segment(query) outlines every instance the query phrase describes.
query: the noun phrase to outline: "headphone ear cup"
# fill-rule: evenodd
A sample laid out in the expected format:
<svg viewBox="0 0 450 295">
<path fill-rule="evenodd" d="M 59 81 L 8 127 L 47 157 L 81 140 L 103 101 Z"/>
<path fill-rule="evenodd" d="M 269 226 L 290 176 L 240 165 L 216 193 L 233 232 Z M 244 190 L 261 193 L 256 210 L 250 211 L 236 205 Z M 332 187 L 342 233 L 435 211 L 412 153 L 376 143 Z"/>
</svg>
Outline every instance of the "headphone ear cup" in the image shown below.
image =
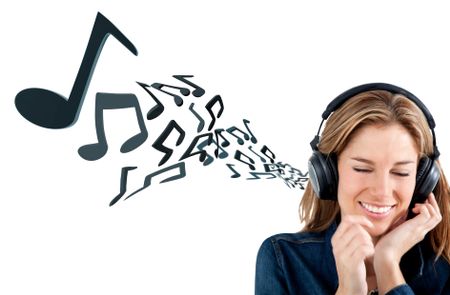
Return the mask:
<svg viewBox="0 0 450 295">
<path fill-rule="evenodd" d="M 316 195 L 321 199 L 326 200 L 337 200 L 337 190 L 338 176 L 336 164 L 336 158 L 334 154 L 328 155 L 324 155 L 318 151 L 314 151 L 308 162 L 308 170 L 310 178 L 310 182 Z"/>
<path fill-rule="evenodd" d="M 426 200 L 428 196 L 434 189 L 438 182 L 440 177 L 440 173 L 436 162 L 428 157 L 424 157 L 420 159 L 417 171 L 416 180 L 416 185 L 413 197 L 413 203 L 418 203 L 416 202 L 422 203 Z"/>
</svg>

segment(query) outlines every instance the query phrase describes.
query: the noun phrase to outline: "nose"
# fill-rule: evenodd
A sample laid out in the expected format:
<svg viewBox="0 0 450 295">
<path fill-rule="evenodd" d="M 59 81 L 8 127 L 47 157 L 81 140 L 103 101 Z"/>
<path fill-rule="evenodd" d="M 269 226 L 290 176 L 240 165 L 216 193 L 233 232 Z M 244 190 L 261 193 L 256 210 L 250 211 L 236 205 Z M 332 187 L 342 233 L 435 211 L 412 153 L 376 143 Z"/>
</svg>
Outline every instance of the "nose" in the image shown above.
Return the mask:
<svg viewBox="0 0 450 295">
<path fill-rule="evenodd" d="M 373 179 L 371 180 L 370 189 L 371 194 L 378 199 L 383 199 L 388 198 L 392 196 L 393 188 L 393 184 L 391 180 L 389 172 L 379 171 L 380 172 L 373 173 Z"/>
</svg>

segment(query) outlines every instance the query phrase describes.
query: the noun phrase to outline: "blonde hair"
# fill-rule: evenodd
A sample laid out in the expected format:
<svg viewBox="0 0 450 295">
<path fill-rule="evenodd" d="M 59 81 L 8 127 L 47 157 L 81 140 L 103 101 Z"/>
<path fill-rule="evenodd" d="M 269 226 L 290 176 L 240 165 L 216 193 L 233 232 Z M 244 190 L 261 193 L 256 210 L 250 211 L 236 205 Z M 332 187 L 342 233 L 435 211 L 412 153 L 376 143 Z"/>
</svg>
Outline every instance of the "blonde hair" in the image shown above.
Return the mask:
<svg viewBox="0 0 450 295">
<path fill-rule="evenodd" d="M 410 133 L 420 153 L 420 157 L 433 154 L 433 139 L 427 122 L 423 113 L 414 102 L 401 95 L 382 90 L 362 92 L 354 96 L 347 101 L 329 117 L 323 130 L 318 148 L 321 153 L 328 155 L 332 154 L 339 156 L 358 129 L 370 125 L 377 125 L 400 124 Z M 301 222 L 305 224 L 302 231 L 315 232 L 323 231 L 333 223 L 339 215 L 340 211 L 338 202 L 319 199 L 314 192 L 310 183 L 308 183 L 300 203 L 299 212 Z M 432 247 L 437 256 L 441 255 L 450 263 L 450 243 L 449 239 L 450 233 L 450 191 L 448 183 L 438 160 L 437 165 L 441 175 L 434 192 L 438 204 L 442 215 L 442 221 L 429 233 L 428 237 Z"/>
</svg>

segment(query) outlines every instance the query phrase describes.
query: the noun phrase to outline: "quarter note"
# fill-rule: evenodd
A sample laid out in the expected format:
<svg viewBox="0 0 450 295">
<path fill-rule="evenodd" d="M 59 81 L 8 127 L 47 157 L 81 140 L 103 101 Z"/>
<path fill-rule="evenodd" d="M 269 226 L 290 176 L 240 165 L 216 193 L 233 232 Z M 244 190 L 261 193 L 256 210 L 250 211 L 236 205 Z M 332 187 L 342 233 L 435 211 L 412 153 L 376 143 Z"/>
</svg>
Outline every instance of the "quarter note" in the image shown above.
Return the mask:
<svg viewBox="0 0 450 295">
<path fill-rule="evenodd" d="M 248 125 L 250 122 L 249 120 L 245 119 L 243 119 L 244 124 L 250 135 L 250 139 L 252 143 L 256 144 L 257 143 L 257 139 L 256 138 L 250 130 Z"/>
<path fill-rule="evenodd" d="M 147 87 L 151 87 L 145 83 L 137 82 L 153 99 L 156 103 L 156 105 L 151 108 L 148 112 L 147 115 L 147 119 L 150 120 L 154 119 L 160 115 L 164 110 L 164 106 L 163 105 L 156 97 Z"/>
<path fill-rule="evenodd" d="M 91 79 L 97 62 L 107 37 L 111 34 L 131 52 L 137 56 L 137 50 L 131 42 L 119 29 L 100 13 L 98 13 L 90 36 L 86 50 L 70 94 L 68 98 L 49 90 L 38 88 L 30 88 L 22 90 L 16 95 L 15 102 L 16 108 L 23 117 L 29 121 L 39 126 L 54 129 L 66 128 L 74 124 L 77 120 Z"/>
</svg>

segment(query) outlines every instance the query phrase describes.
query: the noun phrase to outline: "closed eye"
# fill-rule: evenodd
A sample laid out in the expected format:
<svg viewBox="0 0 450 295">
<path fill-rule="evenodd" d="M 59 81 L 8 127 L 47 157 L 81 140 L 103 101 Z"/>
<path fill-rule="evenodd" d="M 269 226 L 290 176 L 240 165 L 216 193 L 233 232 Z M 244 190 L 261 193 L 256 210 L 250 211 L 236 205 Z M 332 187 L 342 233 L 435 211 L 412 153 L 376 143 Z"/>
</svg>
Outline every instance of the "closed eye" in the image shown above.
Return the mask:
<svg viewBox="0 0 450 295">
<path fill-rule="evenodd" d="M 353 170 L 360 173 L 369 173 L 373 170 L 362 168 L 360 168 L 354 167 Z"/>
<path fill-rule="evenodd" d="M 409 175 L 409 173 L 396 172 L 392 172 L 393 174 L 401 177 L 408 177 Z"/>
</svg>

